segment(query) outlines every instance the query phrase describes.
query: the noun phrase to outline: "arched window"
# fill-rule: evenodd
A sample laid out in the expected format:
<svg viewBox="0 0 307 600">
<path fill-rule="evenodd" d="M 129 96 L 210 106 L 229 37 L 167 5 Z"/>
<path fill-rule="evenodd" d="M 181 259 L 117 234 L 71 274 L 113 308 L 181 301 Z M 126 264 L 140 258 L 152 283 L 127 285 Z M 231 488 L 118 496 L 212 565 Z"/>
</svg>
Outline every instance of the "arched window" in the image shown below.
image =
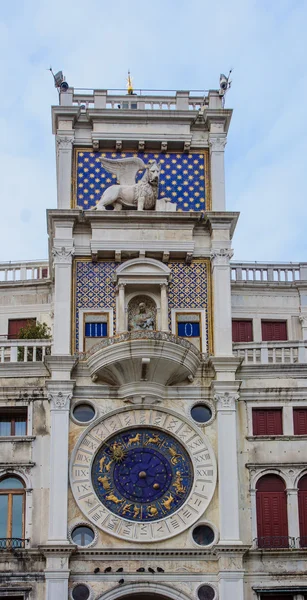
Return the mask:
<svg viewBox="0 0 307 600">
<path fill-rule="evenodd" d="M 19 478 L 12 476 L 7 476 L 0 481 L 0 548 L 22 547 L 24 543 L 24 519 L 25 497 L 25 491 L 23 483 Z"/>
<path fill-rule="evenodd" d="M 299 516 L 300 538 L 300 547 L 307 547 L 307 475 L 305 475 L 299 480 L 298 487 L 298 502 Z"/>
<path fill-rule="evenodd" d="M 287 500 L 285 484 L 279 476 L 275 475 L 265 475 L 258 480 L 256 487 L 257 528 L 258 536 L 258 546 L 271 548 L 278 547 L 288 547 L 289 543 L 288 533 L 287 510 Z"/>
</svg>

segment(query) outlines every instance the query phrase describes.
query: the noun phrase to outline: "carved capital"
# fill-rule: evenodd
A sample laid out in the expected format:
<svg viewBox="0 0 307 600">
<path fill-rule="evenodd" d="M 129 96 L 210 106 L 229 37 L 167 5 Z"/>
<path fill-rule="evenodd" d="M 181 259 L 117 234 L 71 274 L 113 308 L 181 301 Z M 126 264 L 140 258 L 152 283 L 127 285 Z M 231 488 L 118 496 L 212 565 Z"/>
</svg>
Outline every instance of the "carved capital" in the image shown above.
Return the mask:
<svg viewBox="0 0 307 600">
<path fill-rule="evenodd" d="M 67 248 L 63 246 L 60 248 L 54 248 L 52 249 L 52 253 L 54 264 L 71 264 L 72 258 L 74 254 L 74 248 Z"/>
<path fill-rule="evenodd" d="M 213 249 L 210 254 L 210 257 L 213 265 L 220 265 L 227 266 L 234 253 L 232 249 L 228 248 L 223 248 L 219 249 Z"/>
<path fill-rule="evenodd" d="M 307 327 L 307 315 L 300 315 L 299 318 L 299 320 L 301 324 L 302 328 L 303 328 Z"/>
<path fill-rule="evenodd" d="M 73 146 L 73 142 L 74 138 L 70 136 L 57 136 L 56 141 L 58 151 L 59 150 L 71 150 Z"/>
<path fill-rule="evenodd" d="M 217 410 L 227 410 L 231 411 L 235 410 L 235 404 L 236 402 L 239 398 L 239 394 L 235 392 L 222 392 L 220 393 L 216 393 L 214 396 L 214 400 L 216 401 L 217 405 Z"/>
<path fill-rule="evenodd" d="M 210 136 L 209 143 L 211 152 L 224 152 L 227 141 L 226 137 L 214 137 Z"/>
<path fill-rule="evenodd" d="M 69 407 L 70 401 L 72 397 L 72 393 L 68 392 L 62 393 L 64 392 L 58 391 L 60 392 L 49 392 L 47 395 L 48 399 L 51 403 L 51 408 L 54 409 L 69 409 Z"/>
</svg>

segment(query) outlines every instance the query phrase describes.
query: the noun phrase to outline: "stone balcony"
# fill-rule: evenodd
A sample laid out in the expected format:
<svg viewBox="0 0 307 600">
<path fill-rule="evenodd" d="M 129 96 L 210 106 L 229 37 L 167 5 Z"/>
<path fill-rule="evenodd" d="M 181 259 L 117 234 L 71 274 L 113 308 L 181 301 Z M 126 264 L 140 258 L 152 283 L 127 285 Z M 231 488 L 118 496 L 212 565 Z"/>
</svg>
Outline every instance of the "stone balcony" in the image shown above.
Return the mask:
<svg viewBox="0 0 307 600">
<path fill-rule="evenodd" d="M 0 262 L 0 284 L 11 284 L 21 282 L 26 282 L 41 281 L 49 279 L 49 265 L 48 261 L 41 261 L 37 260 L 35 261 L 20 261 L 16 262 L 12 261 L 6 262 Z"/>
<path fill-rule="evenodd" d="M 86 361 L 93 381 L 99 381 L 119 387 L 119 396 L 127 398 L 137 402 L 160 398 L 164 396 L 166 387 L 175 385 L 186 380 L 192 381 L 203 357 L 195 346 L 186 340 L 165 332 L 147 331 L 132 331 L 102 340 L 81 356 L 81 360 Z"/>
</svg>

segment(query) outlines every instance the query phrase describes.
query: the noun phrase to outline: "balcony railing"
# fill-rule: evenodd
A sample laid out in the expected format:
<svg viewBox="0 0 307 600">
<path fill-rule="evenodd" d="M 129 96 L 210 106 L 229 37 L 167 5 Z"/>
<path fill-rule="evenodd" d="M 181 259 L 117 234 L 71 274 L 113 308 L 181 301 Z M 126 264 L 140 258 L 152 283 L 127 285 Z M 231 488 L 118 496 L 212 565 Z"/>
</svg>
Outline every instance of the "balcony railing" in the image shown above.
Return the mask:
<svg viewBox="0 0 307 600">
<path fill-rule="evenodd" d="M 50 354 L 52 341 L 50 339 L 46 340 L 39 339 L 39 340 L 0 340 L 0 363 L 35 362 L 43 362 L 46 354 Z"/>
<path fill-rule="evenodd" d="M 297 539 L 297 546 L 301 548 L 307 548 L 307 536 L 302 536 L 298 538 Z"/>
<path fill-rule="evenodd" d="M 231 262 L 231 276 L 232 282 L 239 282 L 260 283 L 271 282 L 279 284 L 298 281 L 307 279 L 307 263 L 267 263 L 249 262 L 243 263 Z"/>
<path fill-rule="evenodd" d="M 256 343 L 254 342 L 238 343 L 233 344 L 233 352 L 236 357 L 243 359 L 242 365 L 257 365 L 274 364 L 278 365 L 283 364 L 300 364 L 307 363 L 307 341 L 284 341 L 282 342 L 262 342 Z"/>
<path fill-rule="evenodd" d="M 290 548 L 295 548 L 295 538 L 287 536 L 265 536 L 254 539 L 254 544 L 256 548 L 263 549 L 267 549 Z"/>
<path fill-rule="evenodd" d="M 46 261 L 27 261 L 23 262 L 4 262 L 0 263 L 0 282 L 15 282 L 20 281 L 41 280 L 49 278 L 49 263 Z"/>
<path fill-rule="evenodd" d="M 28 539 L 18 538 L 0 538 L 0 551 L 3 550 L 12 550 L 16 549 L 25 548 L 26 544 L 26 543 L 30 541 Z"/>
</svg>

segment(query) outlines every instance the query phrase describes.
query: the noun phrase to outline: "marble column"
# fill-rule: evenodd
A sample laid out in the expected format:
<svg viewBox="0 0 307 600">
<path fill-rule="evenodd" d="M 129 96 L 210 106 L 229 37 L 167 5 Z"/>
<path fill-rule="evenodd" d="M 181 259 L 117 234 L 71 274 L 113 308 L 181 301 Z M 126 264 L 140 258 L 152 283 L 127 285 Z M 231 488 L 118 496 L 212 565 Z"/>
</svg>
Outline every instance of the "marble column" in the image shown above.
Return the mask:
<svg viewBox="0 0 307 600">
<path fill-rule="evenodd" d="M 57 207 L 60 209 L 67 209 L 71 208 L 71 188 L 72 166 L 73 135 L 57 135 L 56 139 L 57 151 Z"/>
<path fill-rule="evenodd" d="M 232 332 L 231 309 L 231 291 L 230 268 L 230 260 L 233 255 L 233 251 L 229 248 L 213 248 L 211 252 L 212 285 L 213 289 L 213 317 L 214 339 L 214 356 L 232 356 Z"/>
<path fill-rule="evenodd" d="M 161 331 L 169 332 L 168 319 L 168 304 L 167 285 L 165 284 L 161 284 L 161 313 L 160 311 L 161 317 Z"/>
<path fill-rule="evenodd" d="M 55 287 L 54 292 L 54 319 L 53 342 L 53 355 L 69 355 L 71 351 L 71 301 L 72 279 L 72 257 L 74 253 L 74 247 L 54 247 L 52 251 L 54 266 Z"/>
<path fill-rule="evenodd" d="M 239 519 L 238 473 L 237 452 L 236 402 L 240 395 L 234 391 L 227 391 L 220 389 L 215 383 L 214 388 L 214 396 L 217 406 L 218 446 L 219 491 L 220 534 L 220 544 L 240 544 Z"/>
<path fill-rule="evenodd" d="M 224 150 L 227 142 L 225 133 L 214 135 L 210 133 L 209 135 L 210 155 L 211 185 L 212 207 L 212 211 L 225 211 L 225 178 L 224 155 Z"/>
</svg>

